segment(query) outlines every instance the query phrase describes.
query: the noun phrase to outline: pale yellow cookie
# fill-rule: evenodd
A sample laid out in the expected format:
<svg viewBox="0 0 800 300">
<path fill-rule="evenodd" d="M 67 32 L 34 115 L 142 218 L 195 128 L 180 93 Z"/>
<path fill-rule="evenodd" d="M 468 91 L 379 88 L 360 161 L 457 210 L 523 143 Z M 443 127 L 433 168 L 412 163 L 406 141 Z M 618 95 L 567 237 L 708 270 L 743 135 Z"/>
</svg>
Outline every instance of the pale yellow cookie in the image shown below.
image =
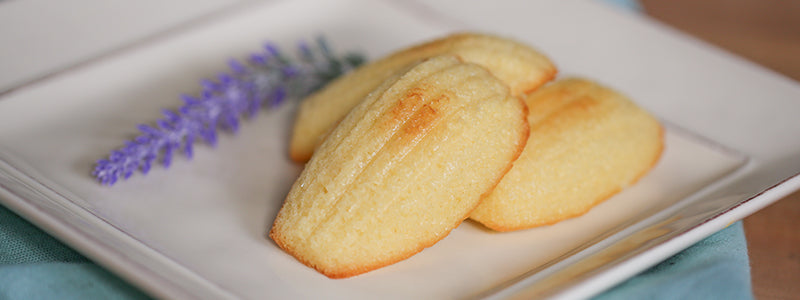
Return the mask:
<svg viewBox="0 0 800 300">
<path fill-rule="evenodd" d="M 607 88 L 584 79 L 567 79 L 542 87 L 525 99 L 529 109 L 530 138 L 523 152 L 512 168 L 489 196 L 471 213 L 471 218 L 494 230 L 508 231 L 550 224 L 586 213 L 589 209 L 636 181 L 651 169 L 659 158 L 663 148 L 662 128 L 657 120 L 625 97 Z"/>
<path fill-rule="evenodd" d="M 404 74 L 382 84 L 348 114 L 323 142 L 292 187 L 270 231 L 270 236 L 280 247 L 303 263 L 332 278 L 349 277 L 391 264 L 407 258 L 439 241 L 462 222 L 509 169 L 522 150 L 528 135 L 526 107 L 520 98 L 510 96 L 507 86 L 479 65 L 462 62 L 454 56 L 439 56 L 423 62 Z"/>
<path fill-rule="evenodd" d="M 334 81 L 316 93 L 303 100 L 296 117 L 290 142 L 289 153 L 293 161 L 304 162 L 310 158 L 315 148 L 321 141 L 327 132 L 355 106 L 380 84 L 397 72 L 419 62 L 423 59 L 442 54 L 449 54 L 458 56 L 465 61 L 483 66 L 503 82 L 509 86 L 512 95 L 516 96 L 534 90 L 555 76 L 556 69 L 549 59 L 530 47 L 512 40 L 484 34 L 472 33 L 459 33 L 400 51 L 381 59 L 365 65 Z"/>
</svg>

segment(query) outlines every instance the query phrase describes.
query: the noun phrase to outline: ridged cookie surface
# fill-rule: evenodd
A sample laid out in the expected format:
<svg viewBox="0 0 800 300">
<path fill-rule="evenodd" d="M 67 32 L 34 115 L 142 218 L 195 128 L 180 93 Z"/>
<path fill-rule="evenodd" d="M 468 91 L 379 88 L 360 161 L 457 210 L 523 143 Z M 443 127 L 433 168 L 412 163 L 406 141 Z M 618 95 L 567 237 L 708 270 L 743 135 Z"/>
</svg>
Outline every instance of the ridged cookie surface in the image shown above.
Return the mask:
<svg viewBox="0 0 800 300">
<path fill-rule="evenodd" d="M 308 160 L 324 135 L 355 106 L 380 84 L 397 72 L 419 62 L 423 59 L 442 54 L 456 55 L 465 61 L 483 66 L 503 82 L 509 86 L 512 95 L 516 96 L 534 90 L 555 76 L 556 69 L 549 59 L 535 50 L 523 44 L 511 40 L 490 35 L 471 33 L 461 33 L 452 35 L 400 51 L 381 59 L 365 65 L 334 81 L 321 90 L 305 99 L 301 104 L 294 124 L 289 151 L 290 157 L 297 162 L 304 162 Z"/>
<path fill-rule="evenodd" d="M 662 128 L 657 120 L 623 96 L 607 88 L 590 81 L 581 79 L 566 79 L 543 87 L 530 95 L 526 100 L 529 110 L 530 137 L 524 150 L 512 169 L 472 214 L 471 218 L 494 230 L 508 231 L 550 224 L 586 213 L 591 208 L 636 181 L 655 165 L 663 149 Z"/>
<path fill-rule="evenodd" d="M 382 84 L 348 114 L 323 142 L 292 187 L 271 229 L 270 236 L 279 246 L 305 264 L 332 278 L 349 277 L 400 261 L 439 241 L 462 222 L 509 169 L 522 150 L 528 135 L 525 106 L 521 99 L 510 96 L 507 86 L 479 65 L 462 62 L 454 56 L 439 56 L 423 62 L 405 73 Z"/>
</svg>

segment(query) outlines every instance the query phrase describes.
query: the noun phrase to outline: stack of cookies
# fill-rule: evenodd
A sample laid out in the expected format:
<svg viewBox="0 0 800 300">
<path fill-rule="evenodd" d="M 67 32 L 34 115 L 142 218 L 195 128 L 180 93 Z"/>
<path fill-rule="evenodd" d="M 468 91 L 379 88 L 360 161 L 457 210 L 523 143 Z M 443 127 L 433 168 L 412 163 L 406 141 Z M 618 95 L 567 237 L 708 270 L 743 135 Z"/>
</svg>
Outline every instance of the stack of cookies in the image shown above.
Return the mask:
<svg viewBox="0 0 800 300">
<path fill-rule="evenodd" d="M 352 71 L 303 101 L 297 116 L 289 151 L 292 158 L 307 165 L 292 187 L 268 235 L 289 254 L 330 278 L 343 278 L 357 275 L 403 260 L 441 240 L 468 217 L 496 231 L 510 231 L 550 224 L 580 215 L 639 179 L 655 165 L 663 149 L 662 129 L 657 120 L 622 95 L 586 79 L 562 79 L 551 83 L 557 70 L 550 60 L 530 47 L 511 40 L 485 34 L 466 33 L 453 35 L 403 50 Z"/>
</svg>

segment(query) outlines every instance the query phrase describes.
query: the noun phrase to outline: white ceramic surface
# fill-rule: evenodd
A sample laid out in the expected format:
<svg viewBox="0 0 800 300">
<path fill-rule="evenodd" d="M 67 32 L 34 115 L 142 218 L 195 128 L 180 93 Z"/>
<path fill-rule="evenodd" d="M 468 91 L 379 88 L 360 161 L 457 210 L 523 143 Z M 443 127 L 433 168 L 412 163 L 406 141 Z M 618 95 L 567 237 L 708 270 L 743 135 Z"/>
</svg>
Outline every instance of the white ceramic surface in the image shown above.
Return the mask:
<svg viewBox="0 0 800 300">
<path fill-rule="evenodd" d="M 800 88 L 796 83 L 646 20 L 587 1 L 506 2 L 501 6 L 480 2 L 469 3 L 342 0 L 266 2 L 171 34 L 13 91 L 0 99 L 0 201 L 85 254 L 154 295 L 170 298 L 454 298 L 530 296 L 585 297 L 598 293 L 800 187 L 800 140 L 792 138 L 800 131 Z M 442 241 L 406 261 L 350 279 L 331 280 L 293 260 L 264 236 L 300 167 L 287 161 L 286 146 L 294 105 L 265 113 L 245 124 L 237 136 L 223 135 L 217 148 L 197 147 L 193 162 L 178 159 L 169 170 L 157 168 L 146 176 L 138 175 L 113 187 L 102 187 L 89 176 L 93 162 L 134 135 L 136 123 L 157 120 L 160 108 L 178 107 L 178 94 L 198 91 L 197 81 L 224 69 L 226 57 L 243 57 L 269 39 L 289 48 L 298 40 L 324 34 L 337 50 L 360 50 L 373 58 L 405 46 L 457 30 L 479 30 L 516 38 L 549 54 L 563 74 L 591 77 L 627 94 L 662 120 L 667 128 L 665 154 L 655 169 L 638 183 L 600 205 L 586 215 L 546 227 L 509 233 L 491 233 L 467 221 Z"/>
</svg>

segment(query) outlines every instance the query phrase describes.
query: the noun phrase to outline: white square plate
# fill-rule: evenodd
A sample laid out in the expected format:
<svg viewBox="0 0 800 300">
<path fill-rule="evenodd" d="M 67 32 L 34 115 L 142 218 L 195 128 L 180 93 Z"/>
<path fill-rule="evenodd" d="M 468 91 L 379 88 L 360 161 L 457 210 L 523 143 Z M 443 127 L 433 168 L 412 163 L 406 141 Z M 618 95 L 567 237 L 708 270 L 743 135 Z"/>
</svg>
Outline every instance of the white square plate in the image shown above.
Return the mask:
<svg viewBox="0 0 800 300">
<path fill-rule="evenodd" d="M 170 298 L 454 298 L 528 296 L 590 297 L 799 188 L 800 140 L 795 137 L 800 131 L 800 88 L 796 83 L 636 16 L 586 1 L 471 3 L 342 0 L 273 2 L 248 5 L 240 11 L 143 44 L 5 94 L 0 101 L 0 201 L 90 257 L 154 295 Z M 243 57 L 269 39 L 289 49 L 296 41 L 324 34 L 337 50 L 360 50 L 373 58 L 421 41 L 459 30 L 479 30 L 522 40 L 549 55 L 564 74 L 593 78 L 626 94 L 661 119 L 667 128 L 665 154 L 655 169 L 635 185 L 593 209 L 588 214 L 550 226 L 510 233 L 493 233 L 467 221 L 445 239 L 408 260 L 353 278 L 333 281 L 313 271 L 280 250 L 265 235 L 300 167 L 287 160 L 286 145 L 295 105 L 287 105 L 246 122 L 237 136 L 222 135 L 218 148 L 198 147 L 192 162 L 179 158 L 170 169 L 155 168 L 148 176 L 137 175 L 112 187 L 101 186 L 89 175 L 94 162 L 136 134 L 135 124 L 158 120 L 160 108 L 178 108 L 179 94 L 199 91 L 198 80 L 224 70 L 227 57 Z"/>
</svg>

